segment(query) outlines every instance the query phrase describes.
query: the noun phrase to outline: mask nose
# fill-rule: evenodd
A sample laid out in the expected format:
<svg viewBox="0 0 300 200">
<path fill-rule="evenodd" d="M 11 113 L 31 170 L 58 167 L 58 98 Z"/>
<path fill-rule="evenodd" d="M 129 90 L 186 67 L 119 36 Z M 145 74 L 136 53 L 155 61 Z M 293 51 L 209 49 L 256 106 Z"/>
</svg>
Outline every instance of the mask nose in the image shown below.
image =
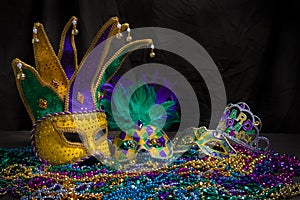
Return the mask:
<svg viewBox="0 0 300 200">
<path fill-rule="evenodd" d="M 145 149 L 141 149 L 137 151 L 137 159 L 143 160 L 146 159 L 147 161 L 147 159 L 151 158 L 151 156 L 150 152 Z"/>
<path fill-rule="evenodd" d="M 142 149 L 138 151 L 142 153 L 147 153 L 147 150 L 146 149 Z"/>
<path fill-rule="evenodd" d="M 149 154 L 149 152 L 143 145 L 139 145 L 136 152 L 139 154 L 144 155 Z"/>
</svg>

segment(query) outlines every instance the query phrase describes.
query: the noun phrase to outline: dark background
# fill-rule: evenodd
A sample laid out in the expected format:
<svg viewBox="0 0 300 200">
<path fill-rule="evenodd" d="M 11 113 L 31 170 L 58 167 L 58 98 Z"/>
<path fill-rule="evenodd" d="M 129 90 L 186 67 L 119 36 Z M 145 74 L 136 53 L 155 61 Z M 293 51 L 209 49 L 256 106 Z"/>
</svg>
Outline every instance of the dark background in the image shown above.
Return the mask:
<svg viewBox="0 0 300 200">
<path fill-rule="evenodd" d="M 199 42 L 210 54 L 220 70 L 225 84 L 228 102 L 246 101 L 256 115 L 260 116 L 263 122 L 263 132 L 299 133 L 300 125 L 298 114 L 300 110 L 300 82 L 299 78 L 300 40 L 300 8 L 297 4 L 297 0 L 289 1 L 239 0 L 117 0 L 75 0 L 71 1 L 53 0 L 10 0 L 0 2 L 0 109 L 1 113 L 0 130 L 31 130 L 31 123 L 17 92 L 13 73 L 10 64 L 12 59 L 16 57 L 34 66 L 31 40 L 33 23 L 38 21 L 43 23 L 54 48 L 57 52 L 61 30 L 72 15 L 79 17 L 78 28 L 80 33 L 76 38 L 77 48 L 80 60 L 99 28 L 112 16 L 118 16 L 122 23 L 129 21 L 131 28 L 151 26 L 165 27 L 179 31 L 188 35 Z M 200 106 L 202 124 L 207 124 L 210 116 L 208 93 L 203 81 L 192 67 L 179 58 L 166 52 L 157 52 L 156 62 L 168 64 L 178 70 L 189 79 L 198 95 Z M 147 61 L 141 52 L 137 52 L 129 58 L 133 65 Z"/>
</svg>

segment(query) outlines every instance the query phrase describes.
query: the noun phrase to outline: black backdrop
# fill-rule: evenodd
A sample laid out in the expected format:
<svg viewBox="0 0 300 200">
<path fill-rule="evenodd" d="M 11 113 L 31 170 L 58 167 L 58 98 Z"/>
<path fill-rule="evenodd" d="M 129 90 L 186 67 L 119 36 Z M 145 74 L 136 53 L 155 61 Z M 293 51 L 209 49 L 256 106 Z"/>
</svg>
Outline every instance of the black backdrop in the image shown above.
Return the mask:
<svg viewBox="0 0 300 200">
<path fill-rule="evenodd" d="M 132 28 L 147 26 L 156 26 L 174 29 L 188 35 L 198 41 L 210 54 L 220 70 L 225 84 L 228 102 L 246 101 L 255 113 L 263 119 L 263 132 L 290 132 L 299 133 L 300 125 L 298 114 L 300 110 L 299 66 L 300 52 L 300 7 L 296 4 L 297 0 L 281 2 L 277 1 L 249 0 L 128 0 L 75 0 L 71 1 L 63 0 L 12 0 L 0 2 L 0 109 L 1 113 L 0 130 L 27 130 L 31 129 L 31 123 L 18 95 L 13 74 L 10 63 L 14 56 L 34 65 L 31 39 L 33 22 L 39 21 L 43 23 L 53 46 L 57 50 L 61 31 L 64 25 L 73 14 L 79 18 L 78 28 L 81 33 L 75 38 L 80 59 L 88 47 L 95 34 L 103 23 L 112 16 L 118 16 L 121 22 L 129 22 Z M 197 92 L 201 108 L 201 120 L 203 124 L 208 124 L 210 103 L 204 82 L 197 76 L 193 76 L 196 72 L 181 60 L 165 52 L 160 52 L 156 61 L 174 67 L 187 77 Z M 130 59 L 132 63 L 146 62 L 143 54 L 136 52 Z"/>
</svg>

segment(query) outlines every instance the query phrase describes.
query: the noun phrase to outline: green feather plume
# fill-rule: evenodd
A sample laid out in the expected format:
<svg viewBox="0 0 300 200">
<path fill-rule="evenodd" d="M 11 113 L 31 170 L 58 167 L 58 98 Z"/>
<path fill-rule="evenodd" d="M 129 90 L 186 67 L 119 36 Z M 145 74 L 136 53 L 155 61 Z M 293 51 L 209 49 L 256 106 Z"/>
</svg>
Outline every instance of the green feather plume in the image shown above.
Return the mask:
<svg viewBox="0 0 300 200">
<path fill-rule="evenodd" d="M 165 101 L 159 104 L 156 104 L 157 97 L 154 87 L 144 84 L 133 85 L 126 87 L 120 84 L 118 84 L 115 88 L 110 102 L 109 98 L 105 98 L 101 100 L 101 104 L 107 114 L 107 118 L 109 125 L 110 129 L 127 130 L 134 128 L 136 123 L 140 120 L 144 126 L 151 125 L 164 130 L 168 129 L 171 125 L 181 120 L 175 108 L 176 104 L 176 101 Z"/>
</svg>

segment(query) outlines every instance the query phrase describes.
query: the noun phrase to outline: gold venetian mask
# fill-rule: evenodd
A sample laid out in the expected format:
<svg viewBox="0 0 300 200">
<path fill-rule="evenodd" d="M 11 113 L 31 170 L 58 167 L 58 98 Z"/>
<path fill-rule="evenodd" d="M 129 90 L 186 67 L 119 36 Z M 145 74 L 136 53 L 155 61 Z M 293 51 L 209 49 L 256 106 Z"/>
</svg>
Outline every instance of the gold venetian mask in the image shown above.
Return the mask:
<svg viewBox="0 0 300 200">
<path fill-rule="evenodd" d="M 33 29 L 33 37 L 32 41 L 33 45 L 35 60 L 35 68 L 25 63 L 18 59 L 13 59 L 12 66 L 16 79 L 17 86 L 22 100 L 31 118 L 34 125 L 32 133 L 32 141 L 33 147 L 38 157 L 47 162 L 54 165 L 78 162 L 85 158 L 90 156 L 95 153 L 100 153 L 106 156 L 110 155 L 107 139 L 107 123 L 105 114 L 101 108 L 100 103 L 102 93 L 98 88 L 103 84 L 110 80 L 121 66 L 128 54 L 136 48 L 143 46 L 150 46 L 153 40 L 147 39 L 130 42 L 125 45 L 120 45 L 120 50 L 108 54 L 112 40 L 118 40 L 121 32 L 129 28 L 128 24 L 120 24 L 117 17 L 113 17 L 104 24 L 97 34 L 90 47 L 86 53 L 82 62 L 78 66 L 77 57 L 77 52 L 74 37 L 78 34 L 76 17 L 72 17 L 66 25 L 62 33 L 58 54 L 55 53 L 46 34 L 42 24 L 35 23 Z M 92 57 L 98 61 L 91 64 L 87 61 Z M 74 136 L 78 136 L 77 140 L 73 140 Z M 101 44 L 102 51 L 98 51 Z"/>
<path fill-rule="evenodd" d="M 93 113 L 71 114 L 65 114 L 52 116 L 50 115 L 44 118 L 37 123 L 33 130 L 34 136 L 33 141 L 37 154 L 44 160 L 48 161 L 49 163 L 62 164 L 70 162 L 77 162 L 86 157 L 96 152 L 100 152 L 107 156 L 111 155 L 109 149 L 107 142 L 107 121 L 104 113 L 100 112 L 91 112 Z"/>
</svg>

